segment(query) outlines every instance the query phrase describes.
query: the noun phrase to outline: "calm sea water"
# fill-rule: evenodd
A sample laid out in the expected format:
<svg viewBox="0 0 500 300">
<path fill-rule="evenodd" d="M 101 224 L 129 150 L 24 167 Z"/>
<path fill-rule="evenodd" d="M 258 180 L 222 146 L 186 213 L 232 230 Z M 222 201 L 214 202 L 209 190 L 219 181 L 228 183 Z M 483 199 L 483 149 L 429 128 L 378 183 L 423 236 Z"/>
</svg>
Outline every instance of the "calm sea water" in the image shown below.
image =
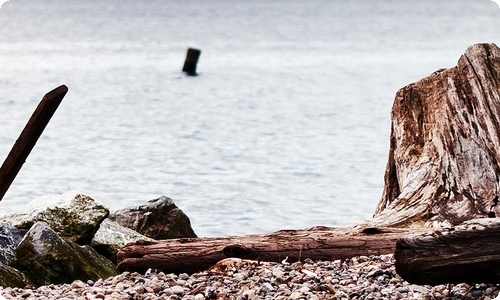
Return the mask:
<svg viewBox="0 0 500 300">
<path fill-rule="evenodd" d="M 344 226 L 371 217 L 383 189 L 383 176 L 388 153 L 391 105 L 398 89 L 443 67 L 452 67 L 468 46 L 480 42 L 500 42 L 500 8 L 490 0 L 416 1 L 391 0 L 379 1 L 299 0 L 211 1 L 194 0 L 176 1 L 116 1 L 10 0 L 0 8 L 0 161 L 4 159 L 43 95 L 63 83 L 70 87 L 67 95 L 0 205 L 1 212 L 8 212 L 42 195 L 79 190 L 115 209 L 140 204 L 163 195 L 171 197 L 189 216 L 198 235 L 207 236 L 260 233 L 283 229 L 304 228 L 317 225 Z M 197 78 L 183 75 L 181 70 L 187 47 L 202 49 Z"/>
</svg>

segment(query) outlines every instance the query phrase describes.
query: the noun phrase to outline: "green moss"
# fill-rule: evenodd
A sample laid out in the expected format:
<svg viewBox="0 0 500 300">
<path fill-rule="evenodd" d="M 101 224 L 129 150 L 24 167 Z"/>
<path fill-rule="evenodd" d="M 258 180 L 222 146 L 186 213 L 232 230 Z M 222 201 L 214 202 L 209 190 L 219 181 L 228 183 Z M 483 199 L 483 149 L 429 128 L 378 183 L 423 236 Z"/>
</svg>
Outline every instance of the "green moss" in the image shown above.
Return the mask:
<svg viewBox="0 0 500 300">
<path fill-rule="evenodd" d="M 0 263 L 0 286 L 7 287 L 20 287 L 20 288 L 24 287 L 29 284 L 32 284 L 23 273 L 16 269 L 6 265 Z"/>
<path fill-rule="evenodd" d="M 68 283 L 78 279 L 83 281 L 96 279 L 117 275 L 118 271 L 111 261 L 100 255 L 88 246 L 80 246 L 72 241 L 61 239 L 45 222 L 38 222 L 32 228 L 18 247 L 16 251 L 16 256 L 11 265 L 20 270 L 36 285 Z"/>
</svg>

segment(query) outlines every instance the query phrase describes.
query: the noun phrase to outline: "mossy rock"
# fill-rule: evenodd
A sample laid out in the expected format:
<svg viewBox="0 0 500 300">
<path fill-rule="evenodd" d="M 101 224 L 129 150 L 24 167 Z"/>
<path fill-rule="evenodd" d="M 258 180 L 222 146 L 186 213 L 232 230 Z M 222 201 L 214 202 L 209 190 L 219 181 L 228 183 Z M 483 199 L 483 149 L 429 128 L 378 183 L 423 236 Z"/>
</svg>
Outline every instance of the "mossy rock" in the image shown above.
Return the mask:
<svg viewBox="0 0 500 300">
<path fill-rule="evenodd" d="M 23 273 L 16 269 L 7 265 L 0 263 L 0 286 L 5 287 L 17 287 L 22 288 L 28 285 L 32 284 L 29 280 Z"/>
<path fill-rule="evenodd" d="M 105 219 L 101 224 L 99 229 L 94 236 L 93 240 L 90 244 L 97 252 L 111 260 L 112 262 L 116 263 L 117 254 L 120 249 L 127 244 L 141 240 L 154 241 L 154 240 L 138 233 L 131 229 L 125 227 L 109 219 Z"/>
<path fill-rule="evenodd" d="M 39 221 L 44 221 L 56 232 L 62 237 L 80 244 L 88 244 L 98 229 L 100 224 L 109 214 L 109 210 L 106 206 L 90 197 L 81 193 L 75 191 L 71 191 L 60 195 L 47 195 L 33 200 L 16 212 L 2 217 L 6 222 L 22 230 L 29 230 L 32 225 Z"/>
<path fill-rule="evenodd" d="M 44 222 L 38 222 L 33 225 L 17 248 L 15 257 L 11 265 L 21 271 L 36 285 L 69 283 L 78 279 L 82 281 L 104 279 L 108 277 L 117 275 L 118 271 L 112 262 L 100 255 L 90 246 L 81 246 L 71 241 L 63 239 Z"/>
</svg>

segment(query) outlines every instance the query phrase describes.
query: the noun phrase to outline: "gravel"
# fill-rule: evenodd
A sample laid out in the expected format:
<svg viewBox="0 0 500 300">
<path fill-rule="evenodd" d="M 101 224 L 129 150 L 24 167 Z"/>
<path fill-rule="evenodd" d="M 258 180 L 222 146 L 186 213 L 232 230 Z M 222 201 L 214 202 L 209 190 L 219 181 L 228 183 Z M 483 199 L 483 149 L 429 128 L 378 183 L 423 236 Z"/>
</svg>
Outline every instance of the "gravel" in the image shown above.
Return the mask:
<svg viewBox="0 0 500 300">
<path fill-rule="evenodd" d="M 243 300 L 262 299 L 266 300 L 311 299 L 380 299 L 384 300 L 403 299 L 476 299 L 491 300 L 499 294 L 499 285 L 487 284 L 452 284 L 433 286 L 422 286 L 409 283 L 400 278 L 395 271 L 392 255 L 362 256 L 344 260 L 326 261 L 312 261 L 308 259 L 301 262 L 289 263 L 285 261 L 278 263 L 262 262 L 237 259 L 225 259 L 206 271 L 193 274 L 167 274 L 150 270 L 144 274 L 126 272 L 110 278 L 84 282 L 78 280 L 68 284 L 21 288 L 0 287 L 0 295 L 7 299 L 43 300 L 50 299 L 76 299 L 80 300 L 101 299 L 138 299 L 142 300 L 165 299 L 226 299 Z"/>
</svg>

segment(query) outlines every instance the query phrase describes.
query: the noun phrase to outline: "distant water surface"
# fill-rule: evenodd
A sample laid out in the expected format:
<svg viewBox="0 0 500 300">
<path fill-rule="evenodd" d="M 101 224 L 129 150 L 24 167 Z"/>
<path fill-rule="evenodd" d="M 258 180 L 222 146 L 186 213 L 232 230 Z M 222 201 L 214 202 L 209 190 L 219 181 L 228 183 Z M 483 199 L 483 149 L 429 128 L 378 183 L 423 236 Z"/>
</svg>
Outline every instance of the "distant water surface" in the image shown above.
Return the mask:
<svg viewBox="0 0 500 300">
<path fill-rule="evenodd" d="M 489 0 L 430 1 L 370 0 L 204 1 L 198 0 L 116 1 L 10 0 L 0 8 L 0 160 L 4 159 L 43 95 L 63 83 L 70 87 L 67 95 L 0 205 L 2 212 L 11 211 L 33 199 L 48 194 L 79 190 L 115 209 L 140 204 L 163 195 L 169 196 L 190 218 L 194 229 L 200 237 L 259 233 L 319 225 L 344 226 L 371 217 L 383 189 L 383 179 L 389 144 L 391 106 L 397 90 L 443 67 L 452 67 L 468 46 L 480 42 L 500 42 L 500 8 Z M 189 77 L 180 72 L 187 47 L 200 48 L 202 52 L 198 66 L 199 76 Z"/>
</svg>

